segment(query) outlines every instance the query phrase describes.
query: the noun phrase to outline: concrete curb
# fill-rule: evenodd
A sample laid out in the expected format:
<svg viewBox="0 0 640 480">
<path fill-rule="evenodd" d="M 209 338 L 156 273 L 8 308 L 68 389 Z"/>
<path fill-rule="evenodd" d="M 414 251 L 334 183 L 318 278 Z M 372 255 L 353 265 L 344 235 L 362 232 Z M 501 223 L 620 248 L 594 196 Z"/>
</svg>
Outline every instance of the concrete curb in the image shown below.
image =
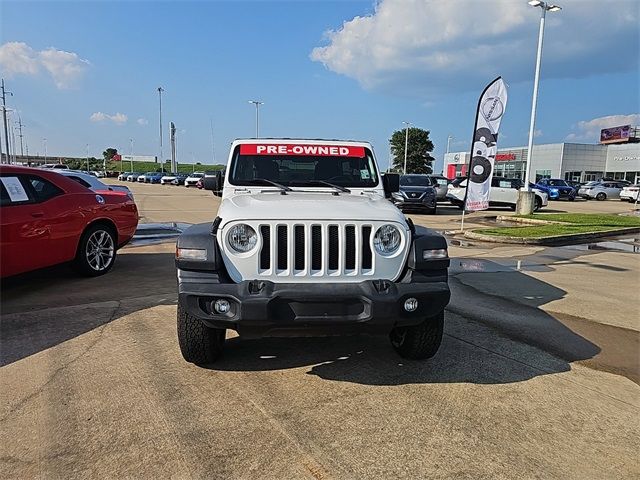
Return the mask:
<svg viewBox="0 0 640 480">
<path fill-rule="evenodd" d="M 521 244 L 524 245 L 543 245 L 547 246 L 572 244 L 579 243 L 585 243 L 591 240 L 634 233 L 640 233 L 640 227 L 630 227 L 619 229 L 597 232 L 534 238 L 527 238 L 504 236 L 485 235 L 476 231 L 466 231 L 463 235 L 467 238 L 493 243 Z"/>
<path fill-rule="evenodd" d="M 496 217 L 497 222 L 498 221 L 511 222 L 516 223 L 536 225 L 551 224 L 567 224 L 567 222 L 552 221 L 548 220 L 536 219 L 522 218 L 513 216 L 505 215 L 500 215 Z"/>
</svg>

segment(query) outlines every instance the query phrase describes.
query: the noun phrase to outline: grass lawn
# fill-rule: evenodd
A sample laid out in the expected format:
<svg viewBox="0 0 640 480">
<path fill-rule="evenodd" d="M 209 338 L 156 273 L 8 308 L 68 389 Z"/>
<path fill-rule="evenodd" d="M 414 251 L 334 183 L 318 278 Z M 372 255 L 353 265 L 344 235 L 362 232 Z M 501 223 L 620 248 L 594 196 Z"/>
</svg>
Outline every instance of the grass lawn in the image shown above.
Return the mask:
<svg viewBox="0 0 640 480">
<path fill-rule="evenodd" d="M 559 222 L 564 222 L 576 225 L 605 226 L 612 227 L 636 227 L 640 226 L 640 217 L 636 216 L 626 216 L 607 214 L 590 214 L 568 213 L 562 213 L 558 214 L 535 214 L 519 216 L 522 218 L 529 218 L 539 220 L 543 220 Z"/>
<path fill-rule="evenodd" d="M 524 218 L 530 218 L 538 220 L 546 220 L 564 223 L 560 224 L 549 224 L 508 227 L 499 227 L 476 230 L 476 232 L 488 235 L 517 237 L 524 238 L 537 238 L 588 233 L 592 233 L 617 230 L 623 228 L 640 227 L 640 217 L 599 214 L 534 214 L 522 216 Z"/>
</svg>

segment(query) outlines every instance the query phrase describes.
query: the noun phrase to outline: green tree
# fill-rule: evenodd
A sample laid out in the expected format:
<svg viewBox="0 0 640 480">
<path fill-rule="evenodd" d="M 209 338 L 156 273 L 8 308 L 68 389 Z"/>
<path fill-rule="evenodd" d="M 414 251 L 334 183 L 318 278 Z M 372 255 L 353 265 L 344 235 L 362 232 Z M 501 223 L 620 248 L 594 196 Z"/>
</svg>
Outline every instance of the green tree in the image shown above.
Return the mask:
<svg viewBox="0 0 640 480">
<path fill-rule="evenodd" d="M 113 148 L 108 148 L 103 152 L 103 156 L 104 158 L 107 162 L 111 161 L 114 156 L 118 153 L 117 149 Z"/>
<path fill-rule="evenodd" d="M 408 132 L 407 165 L 407 173 L 427 174 L 433 172 L 432 165 L 435 159 L 430 155 L 434 148 L 434 144 L 429 138 L 430 131 L 415 127 L 409 127 Z M 402 173 L 404 168 L 405 148 L 405 141 L 406 129 L 395 131 L 390 139 L 391 152 L 393 156 L 393 169 L 395 172 Z"/>
</svg>

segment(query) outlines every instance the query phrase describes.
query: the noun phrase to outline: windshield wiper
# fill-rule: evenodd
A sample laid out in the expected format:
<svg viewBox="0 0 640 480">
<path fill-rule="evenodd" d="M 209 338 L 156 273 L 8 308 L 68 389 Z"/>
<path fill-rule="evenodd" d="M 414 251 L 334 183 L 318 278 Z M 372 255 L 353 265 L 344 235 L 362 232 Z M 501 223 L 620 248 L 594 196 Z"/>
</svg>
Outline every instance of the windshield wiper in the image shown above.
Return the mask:
<svg viewBox="0 0 640 480">
<path fill-rule="evenodd" d="M 247 183 L 256 185 L 255 184 L 258 182 L 262 182 L 263 184 L 267 184 L 279 188 L 281 192 L 281 194 L 286 195 L 286 192 L 294 191 L 292 189 L 288 187 L 278 183 L 271 180 L 260 178 L 258 178 L 256 179 L 247 180 Z"/>
<path fill-rule="evenodd" d="M 322 180 L 308 180 L 306 181 L 302 181 L 294 182 L 298 185 L 302 186 L 307 185 L 312 186 L 310 185 L 321 186 L 327 186 L 335 189 L 341 192 L 346 193 L 352 193 L 349 189 L 329 182 Z M 333 193 L 337 195 L 339 193 L 335 192 Z"/>
</svg>

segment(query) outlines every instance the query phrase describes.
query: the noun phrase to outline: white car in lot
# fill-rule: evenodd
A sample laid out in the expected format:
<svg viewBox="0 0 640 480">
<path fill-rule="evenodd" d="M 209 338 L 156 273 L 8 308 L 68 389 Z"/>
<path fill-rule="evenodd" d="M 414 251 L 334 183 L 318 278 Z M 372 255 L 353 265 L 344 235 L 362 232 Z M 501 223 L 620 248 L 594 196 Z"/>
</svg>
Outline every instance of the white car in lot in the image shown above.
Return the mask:
<svg viewBox="0 0 640 480">
<path fill-rule="evenodd" d="M 601 201 L 613 198 L 619 198 L 622 190 L 625 185 L 615 181 L 592 181 L 579 188 L 578 195 L 586 199 L 595 199 Z"/>
<path fill-rule="evenodd" d="M 132 172 L 126 177 L 126 181 L 133 182 L 137 181 L 137 178 L 142 174 L 139 172 Z"/>
<path fill-rule="evenodd" d="M 194 172 L 186 178 L 184 185 L 186 187 L 196 187 L 199 180 L 203 178 L 204 178 L 205 174 L 204 172 Z"/>
<path fill-rule="evenodd" d="M 119 174 L 117 178 L 120 181 L 126 181 L 127 177 L 133 172 L 123 172 Z"/>
<path fill-rule="evenodd" d="M 168 173 L 162 177 L 160 181 L 161 185 L 171 185 L 177 178 L 177 174 L 175 173 Z"/>
<path fill-rule="evenodd" d="M 490 189 L 489 203 L 490 207 L 509 207 L 515 210 L 518 197 L 518 193 L 524 184 L 518 179 L 510 179 L 498 177 L 493 177 Z M 466 179 L 455 181 L 448 185 L 448 189 L 446 197 L 453 205 L 463 208 L 467 183 Z M 548 205 L 548 194 L 534 188 L 535 197 L 534 212 Z"/>
<path fill-rule="evenodd" d="M 640 184 L 636 184 L 623 187 L 619 195 L 621 201 L 625 201 L 634 202 L 639 200 L 640 190 Z"/>
</svg>

